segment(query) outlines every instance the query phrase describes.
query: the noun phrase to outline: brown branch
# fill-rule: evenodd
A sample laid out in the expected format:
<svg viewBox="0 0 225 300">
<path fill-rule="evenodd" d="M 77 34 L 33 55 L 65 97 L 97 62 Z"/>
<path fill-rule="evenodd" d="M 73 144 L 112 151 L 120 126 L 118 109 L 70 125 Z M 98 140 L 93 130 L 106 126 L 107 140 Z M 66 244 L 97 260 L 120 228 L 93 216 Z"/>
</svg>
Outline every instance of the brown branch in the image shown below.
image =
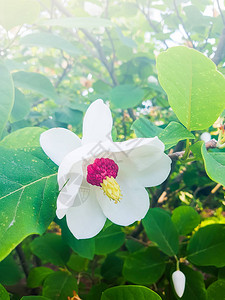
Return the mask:
<svg viewBox="0 0 225 300">
<path fill-rule="evenodd" d="M 216 52 L 215 53 L 213 58 L 212 59 L 213 62 L 217 65 L 222 61 L 225 56 L 225 27 L 224 27 L 221 35 L 219 41 Z"/>
<path fill-rule="evenodd" d="M 24 253 L 22 249 L 21 244 L 20 244 L 16 247 L 16 251 L 18 255 L 22 268 L 26 277 L 27 278 L 29 274 L 29 270 L 26 260 Z"/>
<path fill-rule="evenodd" d="M 183 157 L 183 156 L 185 152 L 186 151 L 181 151 L 179 152 L 175 152 L 171 154 L 167 155 L 171 158 L 171 160 L 175 161 Z M 217 146 L 217 141 L 214 139 L 211 140 L 205 144 L 207 150 L 210 149 L 216 148 Z"/>
</svg>

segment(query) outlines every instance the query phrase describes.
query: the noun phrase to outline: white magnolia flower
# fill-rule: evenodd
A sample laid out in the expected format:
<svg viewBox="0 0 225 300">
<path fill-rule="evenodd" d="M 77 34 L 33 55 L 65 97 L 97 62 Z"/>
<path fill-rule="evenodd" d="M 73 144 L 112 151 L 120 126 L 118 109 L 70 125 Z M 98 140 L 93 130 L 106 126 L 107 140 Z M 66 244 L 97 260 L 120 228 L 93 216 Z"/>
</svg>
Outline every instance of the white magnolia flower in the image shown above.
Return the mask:
<svg viewBox="0 0 225 300">
<path fill-rule="evenodd" d="M 185 285 L 186 279 L 184 274 L 179 270 L 175 271 L 172 275 L 172 279 L 174 287 L 175 290 L 179 298 L 180 296 L 180 299 L 183 295 L 185 289 Z"/>
<path fill-rule="evenodd" d="M 205 132 L 201 134 L 200 139 L 206 143 L 210 141 L 211 139 L 211 134 L 209 132 Z"/>
<path fill-rule="evenodd" d="M 57 209 L 56 213 L 58 218 L 62 218 L 66 215 L 67 224 L 70 230 L 77 239 L 91 238 L 99 233 L 103 227 L 107 218 L 114 223 L 122 226 L 126 226 L 144 218 L 149 208 L 149 197 L 145 187 L 151 187 L 161 184 L 167 177 L 171 168 L 171 160 L 164 152 L 164 145 L 157 137 L 151 138 L 139 138 L 122 142 L 113 142 L 111 134 L 112 126 L 113 122 L 110 110 L 101 100 L 97 100 L 90 105 L 85 115 L 83 125 L 83 135 L 82 139 L 70 131 L 62 128 L 55 128 L 48 130 L 41 135 L 40 140 L 40 144 L 47 155 L 59 166 L 58 175 L 58 180 L 60 192 L 57 201 Z"/>
</svg>

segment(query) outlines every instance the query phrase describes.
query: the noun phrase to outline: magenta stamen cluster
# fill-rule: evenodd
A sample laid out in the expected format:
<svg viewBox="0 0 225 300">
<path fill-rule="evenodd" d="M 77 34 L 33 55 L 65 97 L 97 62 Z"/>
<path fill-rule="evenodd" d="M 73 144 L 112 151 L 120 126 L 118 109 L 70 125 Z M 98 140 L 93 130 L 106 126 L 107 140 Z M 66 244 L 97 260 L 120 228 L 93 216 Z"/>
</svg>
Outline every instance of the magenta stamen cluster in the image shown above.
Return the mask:
<svg viewBox="0 0 225 300">
<path fill-rule="evenodd" d="M 94 163 L 87 166 L 87 182 L 93 185 L 100 186 L 101 186 L 101 184 L 106 177 L 112 177 L 116 178 L 118 173 L 118 166 L 112 159 L 106 158 L 99 158 L 95 159 Z"/>
</svg>

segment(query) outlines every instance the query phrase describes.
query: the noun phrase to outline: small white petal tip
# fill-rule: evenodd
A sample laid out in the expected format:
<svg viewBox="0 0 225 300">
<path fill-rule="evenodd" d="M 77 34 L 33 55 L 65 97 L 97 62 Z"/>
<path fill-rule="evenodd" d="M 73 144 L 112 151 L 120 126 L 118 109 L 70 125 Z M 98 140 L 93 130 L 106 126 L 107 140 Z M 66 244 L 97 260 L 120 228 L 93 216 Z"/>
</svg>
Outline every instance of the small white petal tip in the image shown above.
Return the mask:
<svg viewBox="0 0 225 300">
<path fill-rule="evenodd" d="M 181 298 L 183 296 L 185 288 L 185 283 L 186 279 L 184 274 L 180 271 L 179 270 L 175 271 L 172 275 L 172 279 L 175 291 L 179 298 Z"/>
<path fill-rule="evenodd" d="M 211 140 L 211 136 L 209 132 L 205 132 L 201 134 L 200 139 L 206 143 L 210 141 Z"/>
</svg>

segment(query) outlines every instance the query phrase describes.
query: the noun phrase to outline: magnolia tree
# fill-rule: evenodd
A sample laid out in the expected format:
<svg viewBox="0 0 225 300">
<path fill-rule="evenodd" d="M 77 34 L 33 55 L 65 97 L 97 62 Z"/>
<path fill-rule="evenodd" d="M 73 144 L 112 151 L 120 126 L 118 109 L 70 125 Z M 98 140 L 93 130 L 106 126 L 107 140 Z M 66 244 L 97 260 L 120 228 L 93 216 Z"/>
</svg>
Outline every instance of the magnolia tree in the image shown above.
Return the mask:
<svg viewBox="0 0 225 300">
<path fill-rule="evenodd" d="M 143 300 L 177 299 L 192 300 L 223 300 L 225 293 L 225 136 L 223 120 L 225 105 L 225 79 L 223 75 L 225 59 L 225 9 L 223 1 L 197 0 L 186 1 L 174 0 L 155 1 L 139 0 L 120 1 L 108 0 L 0 0 L 0 107 L 1 111 L 0 124 L 0 299 L 112 300 L 138 299 Z"/>
</svg>

